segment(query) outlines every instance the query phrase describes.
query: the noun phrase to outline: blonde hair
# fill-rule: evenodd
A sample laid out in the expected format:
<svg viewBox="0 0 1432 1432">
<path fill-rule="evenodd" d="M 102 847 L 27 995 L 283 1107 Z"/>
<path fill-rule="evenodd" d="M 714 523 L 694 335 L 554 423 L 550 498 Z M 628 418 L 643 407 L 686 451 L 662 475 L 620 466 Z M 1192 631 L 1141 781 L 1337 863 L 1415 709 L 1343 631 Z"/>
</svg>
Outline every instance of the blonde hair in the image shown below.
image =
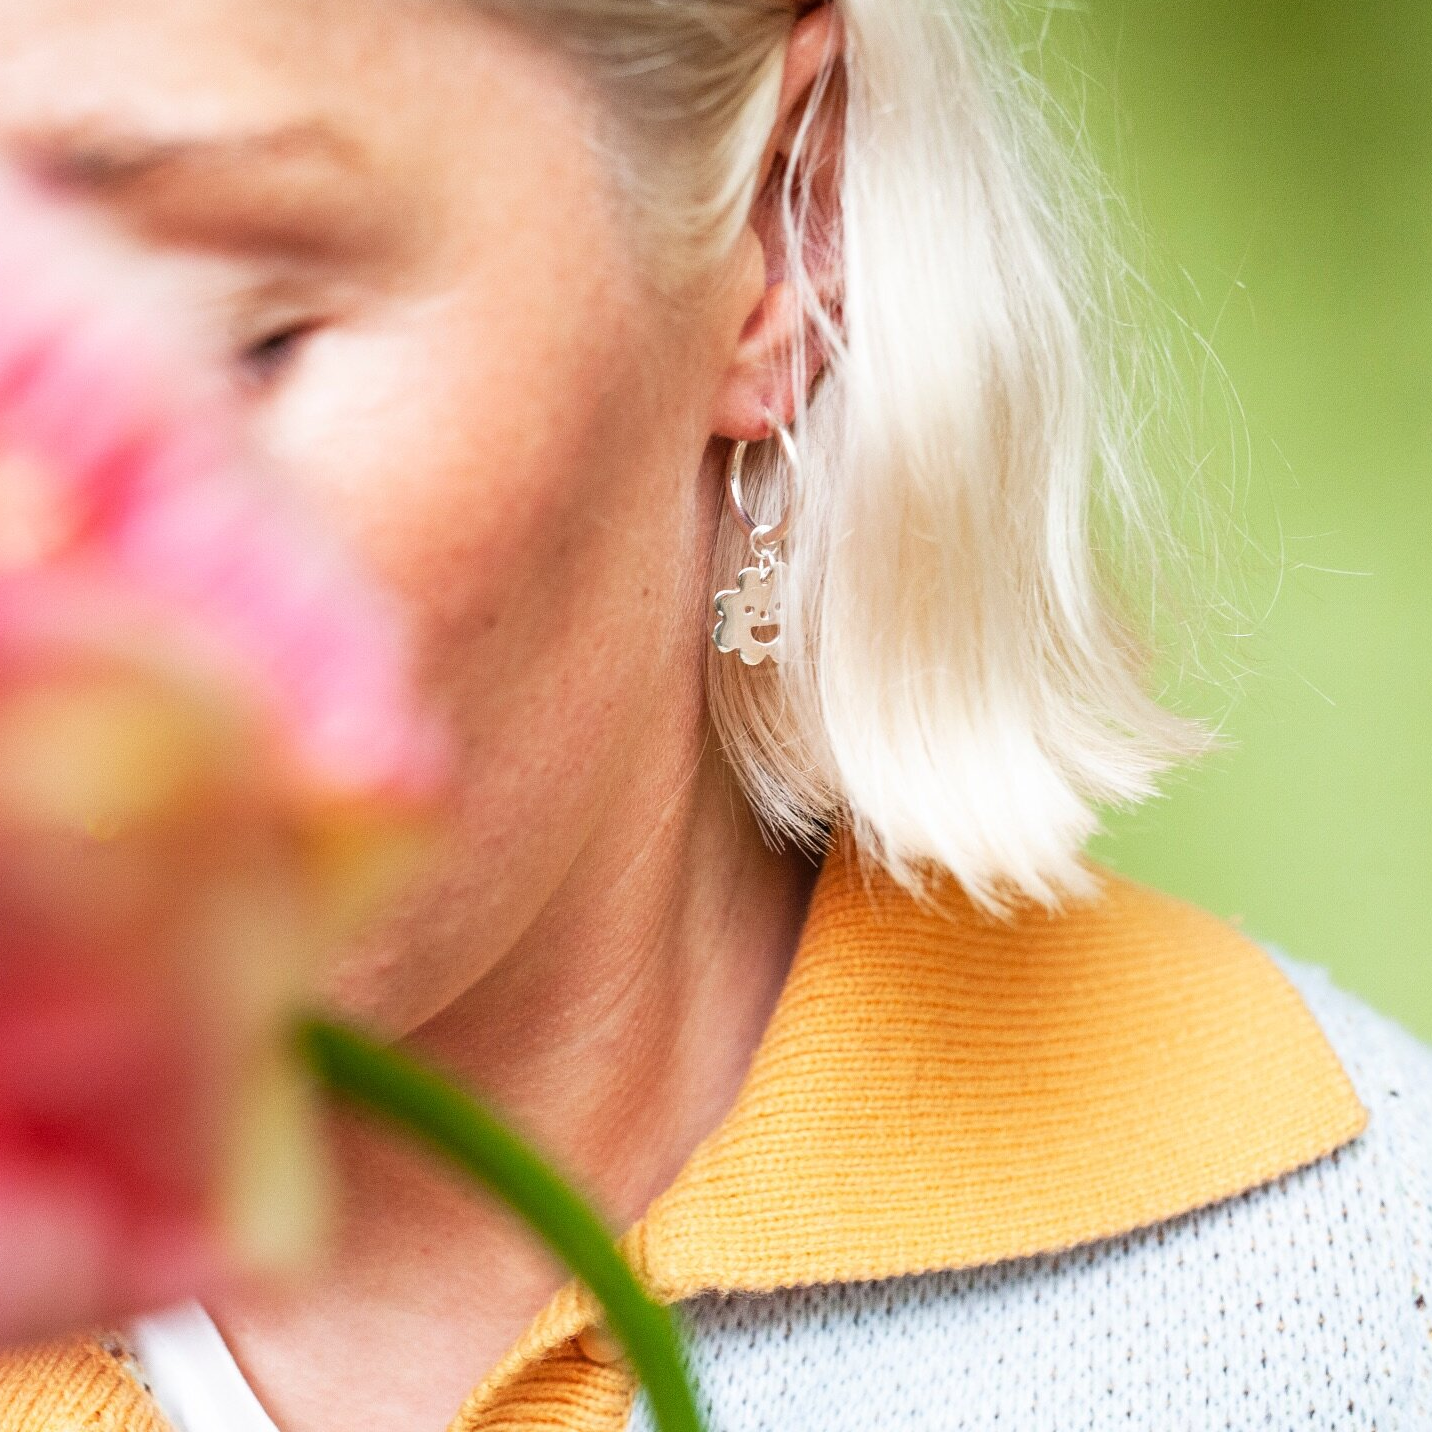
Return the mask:
<svg viewBox="0 0 1432 1432">
<path fill-rule="evenodd" d="M 1056 135 L 1008 40 L 970 0 L 837 0 L 844 50 L 821 69 L 781 183 L 789 271 L 826 365 L 812 392 L 804 344 L 794 358 L 803 500 L 786 546 L 785 664 L 752 668 L 711 651 L 709 702 L 722 743 L 767 831 L 818 848 L 834 823 L 849 823 L 861 850 L 921 894 L 934 870 L 950 870 L 977 904 L 997 913 L 1024 897 L 1052 906 L 1096 887 L 1082 852 L 1102 803 L 1131 803 L 1154 793 L 1159 774 L 1215 743 L 1205 726 L 1162 708 L 1148 692 L 1149 643 L 1129 616 L 1164 536 L 1152 487 L 1129 439 L 1135 420 L 1110 331 L 1119 323 L 1120 263 L 1104 245 L 1097 193 Z M 625 192 L 646 220 L 657 277 L 675 294 L 726 253 L 751 212 L 760 161 L 776 119 L 786 46 L 801 0 L 483 0 L 484 6 L 539 30 L 586 68 L 611 113 L 610 156 Z M 823 300 L 811 271 L 809 192 L 795 184 L 815 126 L 839 123 L 838 294 Z M 754 446 L 746 464 L 754 508 L 772 520 L 785 502 L 779 443 Z M 712 557 L 723 586 L 748 556 L 740 530 L 729 521 Z"/>
</svg>

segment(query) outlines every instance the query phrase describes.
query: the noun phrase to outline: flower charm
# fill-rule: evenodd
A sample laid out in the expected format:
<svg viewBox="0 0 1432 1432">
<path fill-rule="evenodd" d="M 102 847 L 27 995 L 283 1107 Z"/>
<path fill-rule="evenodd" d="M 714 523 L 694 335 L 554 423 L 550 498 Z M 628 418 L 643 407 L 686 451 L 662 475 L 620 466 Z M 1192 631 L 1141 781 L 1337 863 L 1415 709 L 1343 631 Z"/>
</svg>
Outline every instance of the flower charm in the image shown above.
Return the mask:
<svg viewBox="0 0 1432 1432">
<path fill-rule="evenodd" d="M 780 663 L 784 656 L 780 626 L 781 603 L 780 578 L 784 571 L 783 563 L 773 562 L 759 567 L 748 567 L 739 572 L 737 589 L 719 592 L 714 600 L 720 618 L 713 633 L 714 644 L 721 653 L 738 652 L 743 662 L 750 666 L 758 666 L 768 658 Z M 772 633 L 767 641 L 762 639 L 756 633 L 763 630 Z"/>
</svg>

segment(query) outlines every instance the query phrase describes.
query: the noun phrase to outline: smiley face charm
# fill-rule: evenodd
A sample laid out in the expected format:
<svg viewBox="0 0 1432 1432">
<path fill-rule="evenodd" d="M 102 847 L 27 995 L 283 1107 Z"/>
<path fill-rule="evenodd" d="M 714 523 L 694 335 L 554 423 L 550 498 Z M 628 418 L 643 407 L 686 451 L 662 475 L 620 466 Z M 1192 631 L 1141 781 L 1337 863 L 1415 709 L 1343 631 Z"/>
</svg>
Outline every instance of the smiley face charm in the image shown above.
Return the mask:
<svg viewBox="0 0 1432 1432">
<path fill-rule="evenodd" d="M 737 589 L 718 592 L 714 600 L 719 619 L 713 634 L 715 645 L 722 653 L 738 653 L 747 666 L 757 666 L 769 658 L 779 663 L 783 658 L 782 634 L 780 627 L 782 604 L 780 588 L 784 565 L 776 560 L 740 570 Z M 770 634 L 763 640 L 757 632 Z"/>
</svg>

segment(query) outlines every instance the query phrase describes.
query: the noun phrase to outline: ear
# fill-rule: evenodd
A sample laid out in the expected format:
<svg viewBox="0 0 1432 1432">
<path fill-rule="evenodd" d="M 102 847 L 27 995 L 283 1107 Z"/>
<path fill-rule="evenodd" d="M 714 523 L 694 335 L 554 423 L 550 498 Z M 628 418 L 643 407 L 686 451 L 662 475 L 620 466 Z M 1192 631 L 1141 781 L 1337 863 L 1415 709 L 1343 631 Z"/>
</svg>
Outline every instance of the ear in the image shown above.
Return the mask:
<svg viewBox="0 0 1432 1432">
<path fill-rule="evenodd" d="M 809 324 L 799 306 L 793 285 L 785 278 L 789 266 L 781 215 L 781 192 L 795 138 L 814 83 L 828 54 L 839 55 L 845 41 L 836 3 L 826 0 L 797 20 L 789 42 L 776 124 L 762 160 L 757 195 L 739 245 L 750 249 L 737 302 L 744 317 L 733 355 L 715 394 L 711 423 L 713 434 L 733 439 L 763 440 L 772 430 L 762 411 L 767 407 L 786 425 L 793 421 L 796 408 L 792 363 L 799 332 Z M 838 279 L 839 148 L 843 125 L 843 88 L 838 65 L 826 90 L 823 105 L 836 101 L 831 120 L 814 122 L 808 130 L 793 183 L 793 208 L 800 213 L 803 192 L 810 196 L 803 259 L 824 305 L 834 298 Z M 807 331 L 807 382 L 813 383 L 825 360 L 814 334 Z"/>
</svg>

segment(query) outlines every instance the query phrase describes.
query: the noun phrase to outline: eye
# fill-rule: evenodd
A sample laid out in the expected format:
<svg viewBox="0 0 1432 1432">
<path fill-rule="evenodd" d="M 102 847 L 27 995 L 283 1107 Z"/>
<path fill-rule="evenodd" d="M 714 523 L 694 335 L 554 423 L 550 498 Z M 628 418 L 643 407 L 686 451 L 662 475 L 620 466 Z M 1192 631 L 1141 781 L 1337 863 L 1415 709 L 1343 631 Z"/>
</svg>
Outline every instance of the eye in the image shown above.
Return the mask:
<svg viewBox="0 0 1432 1432">
<path fill-rule="evenodd" d="M 274 381 L 292 361 L 304 340 L 311 335 L 317 326 L 314 322 L 291 323 L 264 336 L 241 351 L 238 361 L 242 379 L 251 386 L 262 387 Z"/>
</svg>

